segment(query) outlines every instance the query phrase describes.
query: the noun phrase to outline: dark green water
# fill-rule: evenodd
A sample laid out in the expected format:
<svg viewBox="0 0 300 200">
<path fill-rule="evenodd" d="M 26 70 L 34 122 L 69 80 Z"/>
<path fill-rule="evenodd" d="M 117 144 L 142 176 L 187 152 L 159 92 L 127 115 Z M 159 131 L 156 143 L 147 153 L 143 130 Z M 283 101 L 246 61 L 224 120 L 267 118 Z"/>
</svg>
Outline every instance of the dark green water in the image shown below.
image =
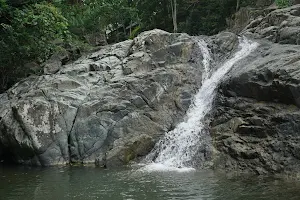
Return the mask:
<svg viewBox="0 0 300 200">
<path fill-rule="evenodd" d="M 300 200 L 300 182 L 283 180 L 282 179 L 242 176 L 227 176 L 223 174 L 217 174 L 211 171 L 199 171 L 184 173 L 158 172 L 146 173 L 138 172 L 129 169 L 115 170 L 104 170 L 99 168 L 89 167 L 66 167 L 44 168 L 8 167 L 0 167 L 0 200 L 61 200 L 68 199 L 83 200 L 96 199 L 119 200 L 141 200 L 145 199 L 154 200 L 174 199 L 193 200 L 256 200 L 260 199 L 267 200 Z"/>
</svg>

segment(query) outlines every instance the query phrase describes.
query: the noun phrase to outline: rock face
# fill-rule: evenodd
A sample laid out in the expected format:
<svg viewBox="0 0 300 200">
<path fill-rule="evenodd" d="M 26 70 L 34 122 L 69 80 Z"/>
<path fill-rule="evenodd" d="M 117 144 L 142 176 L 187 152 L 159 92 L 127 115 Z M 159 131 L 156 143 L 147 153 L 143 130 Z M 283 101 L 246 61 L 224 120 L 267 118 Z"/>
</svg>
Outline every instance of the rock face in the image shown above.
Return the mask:
<svg viewBox="0 0 300 200">
<path fill-rule="evenodd" d="M 200 86 L 202 77 L 202 55 L 196 39 L 184 34 L 172 34 L 158 30 L 153 30 L 142 34 L 135 39 L 104 47 L 98 51 L 71 64 L 63 66 L 59 71 L 37 77 L 31 77 L 20 82 L 0 96 L 0 158 L 22 164 L 39 165 L 45 166 L 69 163 L 95 163 L 102 166 L 113 166 L 125 164 L 137 157 L 146 155 L 160 136 L 174 126 L 184 115 L 191 102 L 191 98 Z M 232 47 L 233 40 L 227 44 Z"/>
<path fill-rule="evenodd" d="M 260 46 L 257 50 L 235 67 L 227 76 L 219 88 L 211 118 L 211 133 L 215 150 L 213 163 L 215 168 L 233 171 L 248 172 L 254 172 L 258 174 L 275 173 L 298 174 L 300 170 L 300 159 L 299 155 L 300 139 L 300 46 L 294 44 L 299 44 L 299 16 L 300 6 L 294 6 L 289 8 L 273 11 L 254 26 L 256 22 L 252 22 L 248 27 L 248 31 L 252 31 L 257 38 L 266 38 L 274 42 L 263 40 L 259 40 Z M 275 35 L 270 34 L 262 30 L 274 30 Z M 272 43 L 273 42 L 288 43 L 284 44 Z"/>
<path fill-rule="evenodd" d="M 260 15 L 253 19 L 249 25 L 247 25 L 243 31 L 243 33 L 249 33 L 254 34 L 255 38 L 265 38 L 273 42 L 285 44 L 300 44 L 300 4 L 299 4 L 283 9 L 267 9 L 261 12 L 262 15 Z M 265 17 L 263 13 L 267 13 Z"/>
<path fill-rule="evenodd" d="M 39 77 L 30 77 L 20 82 L 0 96 L 0 160 L 11 161 L 18 163 L 44 166 L 71 163 L 94 163 L 101 166 L 119 166 L 144 156 L 152 149 L 155 143 L 165 132 L 174 128 L 183 118 L 202 82 L 203 56 L 198 43 L 199 38 L 181 34 L 172 34 L 159 30 L 153 30 L 141 34 L 135 39 L 104 47 L 94 53 Z M 213 152 L 209 157 L 209 162 L 214 168 L 231 171 L 254 172 L 258 174 L 273 173 L 299 173 L 300 169 L 300 50 L 299 42 L 300 6 L 296 5 L 289 8 L 271 11 L 253 21 L 242 32 L 260 43 L 259 48 L 245 59 L 239 61 L 227 75 L 218 89 L 212 112 L 207 118 L 210 125 Z M 200 37 L 208 43 L 214 62 L 212 72 L 238 49 L 238 36 L 232 33 L 224 32 L 210 37 Z"/>
<path fill-rule="evenodd" d="M 261 39 L 259 38 L 264 38 L 276 43 L 287 44 L 299 44 L 300 32 L 300 4 L 294 3 L 297 5 L 283 9 L 279 9 L 274 5 L 263 9 L 261 8 L 254 8 L 246 7 L 242 8 L 234 15 L 234 19 L 228 19 L 229 30 L 235 33 L 249 35 L 254 38 Z"/>
</svg>

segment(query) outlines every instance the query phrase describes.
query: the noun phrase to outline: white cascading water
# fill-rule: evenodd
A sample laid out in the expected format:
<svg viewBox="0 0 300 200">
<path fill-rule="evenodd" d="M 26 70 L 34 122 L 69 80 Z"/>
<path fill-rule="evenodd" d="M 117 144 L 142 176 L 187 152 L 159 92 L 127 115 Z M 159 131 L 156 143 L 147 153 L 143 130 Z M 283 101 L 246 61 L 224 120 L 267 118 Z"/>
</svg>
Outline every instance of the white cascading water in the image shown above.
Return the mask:
<svg viewBox="0 0 300 200">
<path fill-rule="evenodd" d="M 212 61 L 211 54 L 209 48 L 207 47 L 207 43 L 203 40 L 199 40 L 196 42 L 202 54 L 203 58 L 202 62 L 204 67 L 204 72 L 202 76 L 202 85 L 204 81 L 209 78 L 210 69 L 210 65 Z"/>
<path fill-rule="evenodd" d="M 193 160 L 199 146 L 201 146 L 201 138 L 205 131 L 204 117 L 208 114 L 212 107 L 213 100 L 215 96 L 215 91 L 222 78 L 232 67 L 235 63 L 249 55 L 259 44 L 255 42 L 252 42 L 245 38 L 240 39 L 239 50 L 232 58 L 227 61 L 209 77 L 209 70 L 211 61 L 210 52 L 205 41 L 198 41 L 198 45 L 203 56 L 203 62 L 205 73 L 204 71 L 202 85 L 199 91 L 194 97 L 194 101 L 187 112 L 186 120 L 177 125 L 175 129 L 165 134 L 165 137 L 158 142 L 151 153 L 146 157 L 146 161 L 151 161 L 151 163 L 142 168 L 142 170 L 151 171 L 185 171 L 193 169 Z"/>
</svg>

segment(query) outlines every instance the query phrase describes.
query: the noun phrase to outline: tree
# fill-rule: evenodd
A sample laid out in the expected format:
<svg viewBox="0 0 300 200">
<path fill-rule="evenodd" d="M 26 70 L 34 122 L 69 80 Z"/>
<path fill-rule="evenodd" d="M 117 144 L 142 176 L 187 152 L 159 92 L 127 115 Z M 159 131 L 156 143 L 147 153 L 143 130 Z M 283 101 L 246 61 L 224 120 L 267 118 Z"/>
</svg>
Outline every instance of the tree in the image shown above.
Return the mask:
<svg viewBox="0 0 300 200">
<path fill-rule="evenodd" d="M 171 4 L 172 18 L 173 22 L 174 32 L 175 34 L 178 30 L 177 23 L 177 1 L 175 0 L 170 0 Z"/>
<path fill-rule="evenodd" d="M 237 0 L 236 8 L 236 12 L 239 10 L 240 6 L 240 0 Z"/>
<path fill-rule="evenodd" d="M 5 4 L 1 4 L 0 15 L 0 80 L 1 84 L 0 88 L 0 92 L 8 87 L 20 78 L 26 76 L 30 73 L 29 68 L 24 68 L 24 64 L 33 61 L 40 63 L 46 60 L 55 50 L 56 46 L 53 41 L 64 41 L 69 35 L 68 28 L 68 24 L 65 18 L 61 14 L 58 9 L 51 4 L 47 3 L 41 3 L 39 4 L 36 3 L 15 7 Z"/>
<path fill-rule="evenodd" d="M 112 29 L 109 31 L 113 31 L 117 29 L 123 29 L 116 35 L 124 35 L 119 37 L 121 39 L 116 39 L 116 41 L 126 39 L 127 34 L 126 27 L 129 26 L 132 21 L 138 21 L 136 8 L 133 6 L 131 1 L 125 0 L 85 0 L 84 4 L 80 3 L 76 3 L 72 5 L 67 5 L 63 2 L 58 6 L 62 9 L 64 16 L 68 19 L 70 26 L 70 31 L 76 35 L 83 39 L 85 35 L 100 32 L 105 32 L 106 29 Z"/>
</svg>

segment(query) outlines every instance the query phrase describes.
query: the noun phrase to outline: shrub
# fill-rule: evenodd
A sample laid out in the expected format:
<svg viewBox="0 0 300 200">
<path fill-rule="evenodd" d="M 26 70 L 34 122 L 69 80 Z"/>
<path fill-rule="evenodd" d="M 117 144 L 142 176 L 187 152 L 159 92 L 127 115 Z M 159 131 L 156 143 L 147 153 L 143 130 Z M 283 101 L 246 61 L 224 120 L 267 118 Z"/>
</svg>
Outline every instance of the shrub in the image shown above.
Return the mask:
<svg viewBox="0 0 300 200">
<path fill-rule="evenodd" d="M 21 53 L 26 56 L 26 59 L 39 58 L 37 59 L 43 60 L 47 58 L 51 53 L 55 47 L 54 40 L 64 40 L 68 35 L 68 24 L 66 20 L 57 9 L 57 8 L 47 3 L 43 3 L 24 7 L 23 9 L 16 9 L 13 14 L 13 21 L 12 25 L 13 31 L 11 33 L 15 38 L 20 48 Z"/>
<path fill-rule="evenodd" d="M 291 1 L 289 0 L 275 0 L 276 5 L 280 8 L 284 8 L 287 7 L 291 5 Z"/>
<path fill-rule="evenodd" d="M 0 0 L 3 3 L 0 10 L 0 58 L 0 79 L 2 83 L 0 83 L 0 90 L 5 89 L 20 78 L 26 76 L 26 75 L 30 69 L 23 68 L 24 64 L 33 61 L 40 63 L 47 59 L 55 49 L 55 42 L 64 40 L 69 37 L 68 24 L 65 18 L 61 14 L 57 8 L 48 3 L 31 4 L 20 7 L 13 7 L 9 6 L 2 0 Z"/>
</svg>

